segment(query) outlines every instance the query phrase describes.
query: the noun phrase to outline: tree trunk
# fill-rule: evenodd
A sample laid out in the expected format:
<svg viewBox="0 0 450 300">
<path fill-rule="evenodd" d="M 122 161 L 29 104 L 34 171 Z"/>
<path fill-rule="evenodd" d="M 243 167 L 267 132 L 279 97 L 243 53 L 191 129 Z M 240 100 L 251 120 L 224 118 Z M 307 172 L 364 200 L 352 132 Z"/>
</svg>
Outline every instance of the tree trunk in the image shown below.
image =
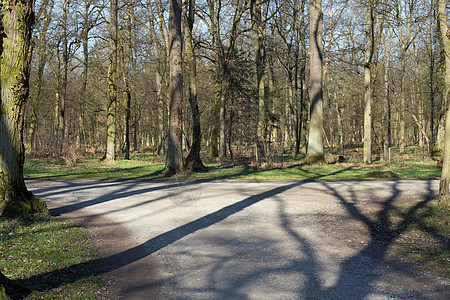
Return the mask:
<svg viewBox="0 0 450 300">
<path fill-rule="evenodd" d="M 116 155 L 115 151 L 116 143 L 116 114 L 117 92 L 117 63 L 118 65 L 117 56 L 118 40 L 117 23 L 117 0 L 110 0 L 110 16 L 109 58 L 108 83 L 108 92 L 107 115 L 107 125 L 106 158 L 109 161 L 114 161 Z"/>
<path fill-rule="evenodd" d="M 390 65 L 391 39 L 388 44 L 385 34 L 383 36 L 384 54 L 384 104 L 383 108 L 384 118 L 384 137 L 385 135 L 383 148 L 384 152 L 384 160 L 388 162 L 388 150 L 391 145 L 391 112 L 390 93 L 389 89 L 390 89 L 389 75 Z M 389 40 L 391 37 L 391 31 L 389 28 Z"/>
<path fill-rule="evenodd" d="M 165 171 L 170 175 L 184 171 L 181 140 L 182 136 L 182 54 L 181 15 L 182 13 L 181 0 L 170 0 L 169 28 L 170 54 L 170 105 L 169 128 L 169 135 L 167 157 Z"/>
<path fill-rule="evenodd" d="M 258 98 L 258 117 L 256 137 L 256 160 L 259 164 L 265 157 L 264 136 L 265 110 L 265 86 L 264 82 L 265 74 L 265 47 L 264 42 L 265 34 L 264 25 L 261 12 L 262 0 L 250 0 L 250 8 L 252 23 L 252 33 L 256 67 Z"/>
<path fill-rule="evenodd" d="M 406 131 L 405 133 L 406 127 L 405 113 L 406 105 L 405 101 L 406 87 L 405 75 L 406 71 L 406 53 L 407 52 L 402 49 L 400 54 L 401 58 L 401 69 L 400 73 L 401 79 L 400 78 L 401 83 L 400 100 L 400 130 L 399 135 L 400 133 L 399 150 L 400 154 L 404 154 L 405 153 L 406 143 Z"/>
<path fill-rule="evenodd" d="M 312 163 L 320 162 L 324 162 L 323 139 L 323 94 L 322 79 L 323 73 L 322 69 L 323 61 L 322 55 L 323 51 L 322 38 L 322 11 L 321 0 L 310 0 L 310 112 L 311 110 L 309 137 L 308 143 L 307 156 L 308 161 Z"/>
<path fill-rule="evenodd" d="M 3 13 L 2 24 L 4 28 L 0 45 L 0 49 L 3 53 L 1 57 L 0 83 L 1 89 L 0 108 L 0 211 L 0 215 L 12 215 L 27 214 L 47 211 L 46 203 L 27 190 L 24 180 L 23 173 L 24 154 L 23 137 L 24 114 L 25 104 L 29 94 L 29 80 L 32 44 L 31 43 L 32 26 L 34 21 L 34 1 L 29 0 L 18 3 L 12 1 L 7 8 L 3 7 Z"/>
<path fill-rule="evenodd" d="M 197 97 L 197 89 L 195 51 L 193 43 L 192 33 L 194 18 L 195 0 L 187 0 L 185 4 L 189 5 L 184 14 L 185 18 L 184 26 L 185 34 L 185 43 L 186 57 L 189 67 L 189 102 L 191 107 L 192 117 L 192 144 L 188 155 L 185 162 L 185 168 L 190 171 L 203 172 L 207 171 L 207 169 L 204 165 L 200 157 L 201 143 L 201 134 L 200 115 Z"/>
<path fill-rule="evenodd" d="M 372 110 L 371 106 L 372 100 L 372 89 L 371 85 L 372 71 L 371 67 L 373 55 L 374 45 L 374 17 L 373 6 L 372 1 L 369 1 L 365 13 L 365 18 L 366 22 L 365 29 L 365 44 L 364 67 L 364 99 L 365 103 L 364 116 L 364 146 L 363 163 L 371 163 L 372 161 Z"/>
<path fill-rule="evenodd" d="M 448 99 L 450 90 L 450 31 L 447 25 L 446 2 L 445 0 L 438 0 L 438 13 L 439 27 L 444 50 L 445 62 L 444 85 L 443 95 L 444 99 L 443 99 L 447 106 L 446 110 L 445 131 L 445 136 L 444 149 L 442 173 L 440 181 L 439 198 L 439 205 L 442 207 L 448 207 L 449 201 L 450 168 L 450 108 Z"/>
<path fill-rule="evenodd" d="M 132 41 L 131 37 L 132 31 L 131 17 L 127 15 L 126 24 L 126 40 L 124 44 L 123 59 L 123 68 L 122 66 L 123 73 L 124 95 L 125 103 L 124 104 L 125 111 L 124 124 L 125 128 L 124 143 L 124 150 L 125 154 L 124 159 L 129 160 L 130 158 L 130 128 L 131 106 L 131 93 L 129 80 L 130 74 L 131 51 L 132 45 Z"/>
<path fill-rule="evenodd" d="M 227 73 L 225 72 L 224 71 L 224 75 L 222 78 L 222 90 L 220 99 L 220 103 L 219 118 L 220 122 L 219 139 L 219 145 L 220 149 L 219 154 L 219 158 L 223 161 L 226 157 L 226 139 L 225 141 L 226 135 L 225 131 L 226 129 L 225 121 L 226 105 L 226 97 L 228 89 L 228 82 L 226 77 L 225 77 Z"/>
<path fill-rule="evenodd" d="M 407 52 L 408 49 L 411 44 L 412 36 L 413 16 L 412 7 L 408 7 L 411 9 L 407 12 L 405 7 L 400 7 L 400 3 L 397 3 L 396 11 L 397 23 L 398 29 L 397 35 L 398 35 L 400 51 L 400 85 L 401 83 L 400 92 L 400 106 L 399 111 L 400 117 L 399 140 L 399 150 L 400 154 L 404 154 L 406 146 L 406 121 L 405 117 L 406 103 L 406 74 Z M 406 30 L 401 26 L 406 22 Z M 400 11 L 404 8 L 406 11 Z"/>
<path fill-rule="evenodd" d="M 59 119 L 58 136 L 59 155 L 63 154 L 63 150 L 65 143 L 67 134 L 66 117 L 65 115 L 66 111 L 66 106 L 67 90 L 69 66 L 69 53 L 67 32 L 68 20 L 69 8 L 70 0 L 63 0 L 63 9 L 62 28 L 61 32 L 62 48 L 63 70 L 61 87 L 60 96 Z"/>
<path fill-rule="evenodd" d="M 214 77 L 215 85 L 214 100 L 212 106 L 212 117 L 211 115 L 212 122 L 210 132 L 210 157 L 219 157 L 219 146 L 220 120 L 220 105 L 223 86 L 222 79 L 224 72 L 222 68 L 223 62 L 223 47 L 219 35 L 219 28 L 218 28 L 220 9 L 221 5 L 220 0 L 207 0 L 209 11 L 209 29 L 213 46 L 213 54 L 215 78 Z"/>
</svg>

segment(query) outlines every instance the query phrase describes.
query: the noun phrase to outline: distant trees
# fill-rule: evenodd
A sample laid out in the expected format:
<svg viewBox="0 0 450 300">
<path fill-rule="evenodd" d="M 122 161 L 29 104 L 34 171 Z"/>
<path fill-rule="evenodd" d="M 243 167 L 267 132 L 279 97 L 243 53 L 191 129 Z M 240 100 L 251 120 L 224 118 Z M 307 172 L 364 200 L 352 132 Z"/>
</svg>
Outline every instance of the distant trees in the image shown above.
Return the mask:
<svg viewBox="0 0 450 300">
<path fill-rule="evenodd" d="M 210 0 L 184 1 L 180 35 L 181 58 L 173 61 L 169 26 L 170 2 L 158 0 L 67 0 L 63 1 L 43 0 L 36 3 L 39 16 L 37 20 L 34 56 L 31 67 L 31 104 L 25 112 L 25 128 L 28 132 L 27 151 L 69 159 L 73 153 L 109 154 L 109 160 L 115 156 L 131 157 L 133 152 L 152 152 L 161 158 L 168 157 L 169 143 L 178 142 L 176 157 L 185 158 L 184 166 L 189 169 L 202 169 L 201 154 L 223 162 L 240 157 L 252 157 L 261 164 L 283 153 L 322 157 L 326 148 L 344 154 L 350 149 L 364 148 L 362 160 L 368 163 L 378 159 L 389 159 L 389 147 L 406 153 L 408 145 L 415 145 L 425 152 L 444 139 L 438 129 L 444 110 L 444 98 L 442 40 L 436 33 L 436 3 L 407 0 L 388 1 L 384 0 L 308 1 Z M 171 63 L 177 62 L 182 79 L 174 95 L 170 69 Z M 176 124 L 176 139 L 170 138 L 171 125 Z M 120 8 L 116 18 L 114 11 L 115 4 Z M 177 96 L 175 112 L 171 101 Z"/>
</svg>

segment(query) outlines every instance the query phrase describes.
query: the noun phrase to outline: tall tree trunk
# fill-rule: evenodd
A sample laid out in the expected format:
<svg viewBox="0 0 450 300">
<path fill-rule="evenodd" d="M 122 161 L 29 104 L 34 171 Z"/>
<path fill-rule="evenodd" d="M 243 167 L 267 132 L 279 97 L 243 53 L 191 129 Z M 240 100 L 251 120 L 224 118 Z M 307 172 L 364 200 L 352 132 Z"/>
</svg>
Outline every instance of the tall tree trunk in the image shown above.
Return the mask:
<svg viewBox="0 0 450 300">
<path fill-rule="evenodd" d="M 400 78 L 401 83 L 400 100 L 400 126 L 399 130 L 400 130 L 399 150 L 400 154 L 404 154 L 405 153 L 406 143 L 406 131 L 405 133 L 406 127 L 405 113 L 406 105 L 405 99 L 406 89 L 406 82 L 405 78 L 406 66 L 406 50 L 401 49 L 401 55 L 400 53 L 401 59 L 401 68 L 400 72 L 401 80 Z"/>
<path fill-rule="evenodd" d="M 158 70 L 155 74 L 156 92 L 157 102 L 158 124 L 158 130 L 159 128 L 158 137 L 158 142 L 157 155 L 163 155 L 165 152 L 165 137 L 166 135 L 164 129 L 164 109 L 165 105 L 163 100 L 162 97 L 162 77 L 159 72 Z"/>
<path fill-rule="evenodd" d="M 443 163 L 442 173 L 440 181 L 439 198 L 439 205 L 442 207 L 447 207 L 450 202 L 449 197 L 450 171 L 450 108 L 448 99 L 450 91 L 450 31 L 447 24 L 446 1 L 444 0 L 438 0 L 438 14 L 439 26 L 443 48 L 444 48 L 445 64 L 443 99 L 447 106 L 446 109 L 445 132 Z"/>
<path fill-rule="evenodd" d="M 411 44 L 412 35 L 413 17 L 412 6 L 409 7 L 410 11 L 407 11 L 407 7 L 400 7 L 401 4 L 398 1 L 396 11 L 397 20 L 396 20 L 398 28 L 397 33 L 399 41 L 400 53 L 400 82 L 401 86 L 400 95 L 400 107 L 399 111 L 400 117 L 399 140 L 399 150 L 401 154 L 405 154 L 406 142 L 406 121 L 405 117 L 406 103 L 406 73 L 407 53 L 408 49 Z M 406 30 L 401 25 L 406 22 Z M 406 16 L 406 18 L 402 18 L 402 14 Z M 403 8 L 405 11 L 401 11 Z"/>
<path fill-rule="evenodd" d="M 226 157 L 226 131 L 225 133 L 226 127 L 225 123 L 226 111 L 226 97 L 228 90 L 228 81 L 226 77 L 227 76 L 227 72 L 225 70 L 224 75 L 222 78 L 222 88 L 220 100 L 220 104 L 219 117 L 220 122 L 219 139 L 219 145 L 220 149 L 219 154 L 219 158 L 223 161 Z"/>
<path fill-rule="evenodd" d="M 67 131 L 65 111 L 66 113 L 66 104 L 68 79 L 69 65 L 69 53 L 67 31 L 68 23 L 68 19 L 70 0 L 63 0 L 63 12 L 61 36 L 62 44 L 63 71 L 62 78 L 60 98 L 59 123 L 59 135 L 58 133 L 59 141 L 59 153 L 61 156 L 66 141 Z"/>
<path fill-rule="evenodd" d="M 309 137 L 308 143 L 307 156 L 308 161 L 313 163 L 318 162 L 324 162 L 323 139 L 323 94 L 322 79 L 323 73 L 322 68 L 323 64 L 322 25 L 322 18 L 323 20 L 321 0 L 310 0 L 310 112 L 311 110 Z"/>
<path fill-rule="evenodd" d="M 223 63 L 223 47 L 219 35 L 219 20 L 221 4 L 221 0 L 207 0 L 209 11 L 209 29 L 213 45 L 213 54 L 215 78 L 215 85 L 214 100 L 212 104 L 212 117 L 211 115 L 212 122 L 210 132 L 210 157 L 219 157 L 219 146 L 220 120 L 220 104 L 223 86 L 222 80 L 223 76 L 223 71 L 222 67 Z"/>
<path fill-rule="evenodd" d="M 29 78 L 32 46 L 31 41 L 32 27 L 34 20 L 34 1 L 29 0 L 18 3 L 11 1 L 8 7 L 3 7 L 3 13 L 0 43 L 0 55 L 2 53 L 0 61 L 0 85 L 1 89 L 0 104 L 0 208 L 0 215 L 13 215 L 28 214 L 36 212 L 47 212 L 46 203 L 27 190 L 24 180 L 23 173 L 24 154 L 23 133 L 25 104 L 29 94 Z"/>
<path fill-rule="evenodd" d="M 182 11 L 181 0 L 170 0 L 169 26 L 170 58 L 170 105 L 169 128 L 169 135 L 167 157 L 165 170 L 167 174 L 174 174 L 184 171 L 181 140 L 182 136 L 182 65 L 182 48 L 181 21 Z"/>
<path fill-rule="evenodd" d="M 338 101 L 337 93 L 335 90 L 333 94 L 334 96 L 335 108 L 337 120 L 338 133 L 339 137 L 339 146 L 341 149 L 341 153 L 343 153 L 344 142 L 344 138 L 342 116 L 340 107 Z"/>
<path fill-rule="evenodd" d="M 259 164 L 265 157 L 264 137 L 265 115 L 265 85 L 264 81 L 265 77 L 265 46 L 264 42 L 265 36 L 265 26 L 262 19 L 261 8 L 262 4 L 262 0 L 250 0 L 250 8 L 252 23 L 252 33 L 256 67 L 258 98 L 258 116 L 256 138 L 256 159 Z"/>
<path fill-rule="evenodd" d="M 383 35 L 384 55 L 384 104 L 383 108 L 384 116 L 384 137 L 385 135 L 383 148 L 384 152 L 384 160 L 387 161 L 388 159 L 388 148 L 391 147 L 391 111 L 390 90 L 389 92 L 390 86 L 389 77 L 390 63 L 391 41 L 387 42 L 385 34 Z M 389 28 L 389 40 L 391 37 L 391 31 Z"/>
<path fill-rule="evenodd" d="M 201 133 L 200 114 L 198 105 L 197 94 L 196 65 L 196 57 L 193 42 L 192 31 L 194 22 L 195 10 L 195 0 L 186 0 L 187 10 L 186 8 L 184 13 L 185 19 L 184 25 L 186 58 L 189 66 L 189 99 L 192 115 L 192 144 L 188 155 L 185 162 L 185 168 L 191 171 L 204 172 L 208 170 L 204 165 L 200 157 L 201 143 Z"/>
<path fill-rule="evenodd" d="M 220 117 L 220 102 L 222 91 L 222 79 L 216 79 L 215 86 L 214 101 L 212 109 L 212 118 L 213 122 L 211 126 L 210 141 L 210 157 L 219 157 L 219 146 L 218 139 L 219 135 Z M 216 76 L 219 78 L 224 75 L 219 71 L 220 67 L 216 66 Z"/>
<path fill-rule="evenodd" d="M 76 145 L 77 149 L 81 149 L 82 142 L 84 129 L 83 123 L 83 113 L 85 109 L 86 105 L 87 97 L 88 75 L 89 67 L 89 44 L 88 46 L 89 38 L 89 31 L 92 29 L 93 25 L 89 19 L 91 4 L 88 0 L 84 0 L 84 11 L 82 16 L 83 20 L 83 28 L 81 33 L 81 37 L 83 52 L 83 68 L 81 93 L 80 98 L 81 98 L 80 105 L 80 113 L 78 117 L 78 129 L 76 137 Z"/>
<path fill-rule="evenodd" d="M 110 0 L 110 6 L 109 49 L 109 59 L 108 82 L 109 87 L 108 90 L 107 117 L 107 130 L 106 153 L 106 159 L 109 161 L 114 161 L 116 156 L 115 150 L 116 146 L 116 114 L 117 92 L 117 63 L 118 65 L 117 52 L 118 48 L 117 15 L 118 10 L 117 5 L 117 0 Z"/>
<path fill-rule="evenodd" d="M 127 15 L 126 24 L 126 41 L 124 42 L 123 61 L 123 68 L 122 66 L 123 73 L 124 95 L 124 106 L 125 110 L 124 123 L 125 128 L 124 143 L 124 150 L 125 154 L 124 159 L 129 160 L 130 158 L 130 128 L 131 106 L 131 93 L 129 80 L 130 74 L 131 53 L 132 43 L 132 37 L 131 39 L 132 32 L 132 28 L 131 17 Z M 132 10 L 132 7 L 129 8 Z"/>
<path fill-rule="evenodd" d="M 374 20 L 373 1 L 369 1 L 369 2 L 365 11 L 365 18 L 366 22 L 365 29 L 365 43 L 364 66 L 364 99 L 365 103 L 364 116 L 364 146 L 363 163 L 371 163 L 372 161 L 372 109 L 371 107 L 372 103 L 372 89 L 371 85 L 372 73 L 372 69 L 371 67 L 374 49 Z"/>
</svg>

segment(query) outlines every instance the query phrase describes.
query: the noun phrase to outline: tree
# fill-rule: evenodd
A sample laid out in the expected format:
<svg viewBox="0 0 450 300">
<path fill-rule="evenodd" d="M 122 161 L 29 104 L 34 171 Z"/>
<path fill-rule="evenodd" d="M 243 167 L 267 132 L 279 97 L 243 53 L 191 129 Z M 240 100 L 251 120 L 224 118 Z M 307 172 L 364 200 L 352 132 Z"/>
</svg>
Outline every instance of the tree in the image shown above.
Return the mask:
<svg viewBox="0 0 450 300">
<path fill-rule="evenodd" d="M 200 115 L 197 97 L 197 87 L 195 53 L 192 33 L 194 22 L 194 14 L 195 0 L 186 0 L 186 8 L 184 14 L 184 23 L 186 57 L 188 62 L 189 72 L 189 101 L 192 113 L 192 142 L 190 150 L 185 163 L 186 170 L 197 171 L 203 172 L 208 170 L 204 165 L 200 157 L 201 143 L 201 136 Z"/>
<path fill-rule="evenodd" d="M 132 34 L 132 27 L 131 16 L 127 14 L 126 19 L 126 32 L 123 33 L 125 41 L 123 46 L 122 61 L 122 72 L 124 91 L 124 107 L 125 111 L 124 124 L 125 129 L 124 138 L 124 150 L 125 154 L 124 158 L 129 161 L 130 157 L 130 128 L 131 106 L 131 102 L 132 94 L 131 96 L 130 77 L 131 64 Z M 132 14 L 133 9 L 133 5 L 131 3 L 127 3 Z"/>
<path fill-rule="evenodd" d="M 60 99 L 59 100 L 58 122 L 57 139 L 58 147 L 60 155 L 62 154 L 67 134 L 66 117 L 67 87 L 68 83 L 69 61 L 69 55 L 68 32 L 67 33 L 68 25 L 68 18 L 70 2 L 69 0 L 63 0 L 63 12 L 61 28 L 61 33 L 60 38 L 62 42 L 62 57 L 63 71 L 61 81 L 61 85 L 56 88 L 59 89 L 58 94 Z"/>
<path fill-rule="evenodd" d="M 165 170 L 167 174 L 172 174 L 184 171 L 183 161 L 183 157 L 181 140 L 182 136 L 182 65 L 182 45 L 181 24 L 182 8 L 181 0 L 170 0 L 169 24 L 170 64 L 170 100 L 169 135 L 167 157 Z"/>
<path fill-rule="evenodd" d="M 118 57 L 117 53 L 118 43 L 117 16 L 118 15 L 117 0 L 111 0 L 110 5 L 110 20 L 109 35 L 110 33 L 109 42 L 109 53 L 108 90 L 107 117 L 107 131 L 106 154 L 105 158 L 109 161 L 115 161 L 116 132 L 116 115 L 117 93 L 117 71 Z"/>
<path fill-rule="evenodd" d="M 321 0 L 310 0 L 310 98 L 311 112 L 310 127 L 307 154 L 308 161 L 313 162 L 324 162 L 323 141 L 323 95 L 322 78 L 323 74 L 322 67 L 323 63 L 322 26 L 322 18 L 323 20 Z"/>
<path fill-rule="evenodd" d="M 364 100 L 365 104 L 364 115 L 364 150 L 363 163 L 372 163 L 372 90 L 373 68 L 373 58 L 376 57 L 379 49 L 379 39 L 376 35 L 376 30 L 378 30 L 378 34 L 382 34 L 382 30 L 379 17 L 377 17 L 380 1 L 376 0 L 371 0 L 365 4 L 365 42 L 364 65 Z"/>
<path fill-rule="evenodd" d="M 250 0 L 250 8 L 252 23 L 252 30 L 253 44 L 255 56 L 256 70 L 258 97 L 258 118 L 256 134 L 256 159 L 258 163 L 265 158 L 264 136 L 265 110 L 265 71 L 265 24 L 262 19 L 262 0 Z"/>
<path fill-rule="evenodd" d="M 439 191 L 439 202 L 440 206 L 444 207 L 448 206 L 449 200 L 450 169 L 450 108 L 448 99 L 450 88 L 450 31 L 447 24 L 446 1 L 444 0 L 438 0 L 438 15 L 439 29 L 444 50 L 445 67 L 444 80 L 444 87 L 443 96 L 447 106 L 446 110 L 445 131 L 444 153 L 443 158 L 443 165 Z"/>
<path fill-rule="evenodd" d="M 2 31 L 2 40 L 0 47 L 2 54 L 0 62 L 0 83 L 1 89 L 0 108 L 0 215 L 28 214 L 48 211 L 45 202 L 28 191 L 25 184 L 23 174 L 24 152 L 23 138 L 24 116 L 25 104 L 29 94 L 29 81 L 32 46 L 31 41 L 32 28 L 34 20 L 34 1 L 29 0 L 25 1 L 10 1 L 8 6 L 3 6 Z"/>
<path fill-rule="evenodd" d="M 366 22 L 365 29 L 365 43 L 364 66 L 364 100 L 365 104 L 364 115 L 364 152 L 363 163 L 371 163 L 372 161 L 371 154 L 372 156 L 372 110 L 371 106 L 372 100 L 372 61 L 374 49 L 374 10 L 374 1 L 370 0 L 365 10 L 365 18 Z"/>
</svg>

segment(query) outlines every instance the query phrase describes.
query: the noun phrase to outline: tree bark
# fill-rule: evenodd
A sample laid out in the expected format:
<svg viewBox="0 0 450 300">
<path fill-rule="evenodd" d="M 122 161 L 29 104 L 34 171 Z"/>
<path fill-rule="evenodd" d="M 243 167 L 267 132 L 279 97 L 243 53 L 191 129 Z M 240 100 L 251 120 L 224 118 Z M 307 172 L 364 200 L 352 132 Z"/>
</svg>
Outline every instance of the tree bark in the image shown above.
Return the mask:
<svg viewBox="0 0 450 300">
<path fill-rule="evenodd" d="M 182 149 L 181 141 L 182 135 L 182 70 L 181 66 L 182 62 L 182 48 L 181 21 L 182 11 L 181 0 L 170 0 L 169 27 L 170 59 L 170 105 L 169 128 L 169 135 L 167 157 L 165 171 L 170 175 L 184 171 Z"/>
<path fill-rule="evenodd" d="M 383 147 L 384 155 L 384 160 L 388 161 L 389 157 L 388 156 L 388 150 L 391 145 L 391 111 L 390 88 L 390 79 L 389 75 L 390 67 L 390 63 L 391 41 L 390 39 L 388 43 L 386 39 L 387 38 L 385 34 L 383 35 L 384 55 L 384 104 L 383 108 L 384 118 L 383 116 L 384 122 L 384 143 Z M 391 37 L 391 29 L 388 29 L 389 35 L 389 40 Z"/>
<path fill-rule="evenodd" d="M 110 33 L 109 42 L 109 59 L 108 82 L 108 92 L 107 115 L 107 125 L 106 158 L 109 161 L 114 162 L 116 155 L 115 151 L 116 145 L 116 115 L 117 93 L 117 66 L 118 62 L 117 55 L 118 42 L 117 21 L 117 14 L 118 10 L 117 5 L 117 0 L 110 0 L 110 20 L 109 35 Z"/>
<path fill-rule="evenodd" d="M 66 111 L 66 106 L 67 90 L 69 66 L 69 52 L 67 32 L 69 8 L 70 0 L 63 0 L 63 6 L 62 28 L 61 32 L 62 50 L 63 70 L 61 86 L 60 95 L 58 130 L 58 139 L 59 155 L 62 155 L 65 142 L 67 134 L 66 117 L 65 115 Z"/>
<path fill-rule="evenodd" d="M 265 109 L 265 86 L 264 82 L 265 76 L 265 44 L 264 46 L 265 32 L 264 25 L 261 12 L 262 0 L 250 0 L 250 7 L 252 23 L 252 29 L 253 43 L 255 58 L 257 78 L 258 102 L 258 117 L 256 137 L 256 160 L 259 164 L 265 157 L 264 137 Z"/>
<path fill-rule="evenodd" d="M 442 207 L 448 207 L 449 201 L 450 168 L 450 108 L 448 99 L 450 90 L 450 31 L 447 24 L 446 4 L 446 0 L 438 0 L 438 13 L 439 27 L 444 50 L 445 62 L 444 85 L 443 95 L 446 105 L 445 136 L 444 149 L 442 173 L 440 181 L 439 196 L 439 205 Z"/>
<path fill-rule="evenodd" d="M 310 121 L 310 125 L 307 155 L 307 160 L 312 163 L 320 162 L 324 162 L 323 139 L 323 94 L 322 79 L 323 73 L 322 68 L 323 64 L 322 25 L 322 18 L 323 20 L 321 0 L 310 0 L 310 107 L 311 114 Z"/>
<path fill-rule="evenodd" d="M 220 0 L 207 0 L 209 11 L 209 29 L 213 46 L 213 54 L 215 77 L 215 88 L 214 99 L 212 109 L 212 117 L 211 115 L 212 122 L 210 132 L 210 157 L 219 157 L 219 145 L 220 119 L 220 105 L 223 86 L 223 72 L 222 65 L 223 55 L 222 57 L 223 49 L 219 35 L 219 28 L 218 28 L 220 9 L 221 5 Z"/>
<path fill-rule="evenodd" d="M 0 111 L 0 215 L 13 215 L 28 214 L 47 211 L 46 203 L 27 190 L 24 180 L 23 173 L 24 154 L 23 135 L 24 116 L 25 104 L 29 94 L 29 78 L 32 46 L 31 41 L 32 27 L 34 20 L 34 1 L 29 0 L 18 3 L 11 1 L 8 7 L 3 7 L 2 29 L 0 48 L 2 52 L 0 63 L 0 84 L 1 88 Z"/>
<path fill-rule="evenodd" d="M 364 144 L 363 163 L 372 163 L 372 135 L 371 137 L 372 129 L 372 88 L 371 84 L 372 74 L 372 61 L 374 49 L 374 20 L 373 1 L 369 1 L 365 13 L 365 18 L 366 22 L 365 29 L 365 43 L 364 66 L 364 100 L 365 104 L 364 115 Z"/>
<path fill-rule="evenodd" d="M 226 77 L 227 75 L 227 71 L 223 72 L 222 83 L 222 89 L 220 99 L 219 120 L 220 120 L 219 141 L 219 158 L 221 161 L 225 160 L 227 155 L 226 154 L 226 126 L 225 122 L 226 114 L 226 98 L 228 90 L 228 81 Z"/>
<path fill-rule="evenodd" d="M 189 67 L 189 102 L 191 107 L 192 117 L 192 144 L 188 155 L 185 162 L 185 168 L 190 171 L 203 172 L 207 171 L 207 169 L 204 165 L 200 157 L 201 143 L 201 133 L 200 114 L 198 105 L 197 94 L 196 63 L 196 57 L 193 42 L 192 31 L 194 22 L 195 10 L 194 12 L 195 4 L 195 0 L 186 0 L 187 9 L 186 9 L 184 14 L 185 18 L 184 26 L 185 38 L 185 45 L 186 57 Z"/>
<path fill-rule="evenodd" d="M 130 129 L 131 107 L 131 93 L 129 79 L 130 75 L 130 71 L 132 40 L 131 36 L 132 34 L 132 28 L 131 17 L 127 15 L 126 24 L 126 35 L 125 33 L 126 41 L 124 42 L 123 61 L 123 68 L 122 66 L 123 73 L 124 95 L 124 106 L 125 110 L 124 123 L 125 130 L 124 139 L 124 150 L 125 154 L 124 159 L 129 161 L 130 157 Z"/>
</svg>

